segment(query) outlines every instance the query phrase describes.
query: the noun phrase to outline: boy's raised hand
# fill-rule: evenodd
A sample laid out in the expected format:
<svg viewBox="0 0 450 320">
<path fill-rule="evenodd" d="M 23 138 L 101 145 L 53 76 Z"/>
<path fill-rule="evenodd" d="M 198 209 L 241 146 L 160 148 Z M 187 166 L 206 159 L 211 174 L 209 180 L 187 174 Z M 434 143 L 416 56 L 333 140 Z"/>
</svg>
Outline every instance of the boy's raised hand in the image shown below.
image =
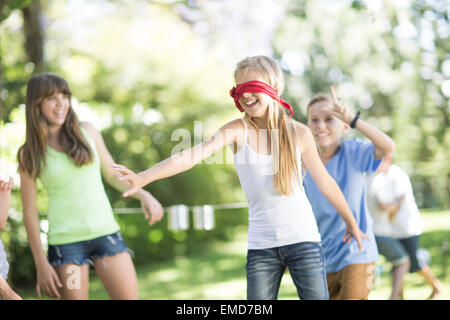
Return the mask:
<svg viewBox="0 0 450 320">
<path fill-rule="evenodd" d="M 354 118 L 354 114 L 352 114 L 348 106 L 346 105 L 336 97 L 336 94 L 333 88 L 334 87 L 329 87 L 332 99 L 333 108 L 330 111 L 333 115 L 348 124 L 352 123 L 351 122 Z"/>
</svg>

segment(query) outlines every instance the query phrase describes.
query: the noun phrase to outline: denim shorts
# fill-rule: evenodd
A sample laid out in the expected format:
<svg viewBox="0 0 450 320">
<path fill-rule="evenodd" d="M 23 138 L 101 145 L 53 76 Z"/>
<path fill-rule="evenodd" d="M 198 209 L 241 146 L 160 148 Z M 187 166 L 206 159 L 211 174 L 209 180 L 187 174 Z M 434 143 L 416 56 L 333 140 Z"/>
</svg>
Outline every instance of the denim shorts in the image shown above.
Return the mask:
<svg viewBox="0 0 450 320">
<path fill-rule="evenodd" d="M 411 264 L 409 272 L 412 273 L 416 272 L 420 270 L 428 264 L 426 255 L 423 249 L 419 249 L 419 236 L 414 236 L 407 238 L 401 239 L 397 239 L 389 237 L 384 237 L 376 236 L 376 240 L 379 253 L 386 257 L 388 261 L 394 264 L 394 266 L 404 263 L 409 260 Z"/>
<path fill-rule="evenodd" d="M 90 240 L 82 241 L 73 243 L 57 245 L 49 245 L 48 252 L 48 259 L 51 265 L 56 266 L 61 266 L 67 264 L 85 265 L 86 264 L 94 265 L 94 260 L 102 258 L 106 256 L 112 256 L 124 252 L 129 252 L 133 257 L 133 252 L 128 248 L 124 241 L 120 232 L 121 231 L 115 233 Z"/>
</svg>

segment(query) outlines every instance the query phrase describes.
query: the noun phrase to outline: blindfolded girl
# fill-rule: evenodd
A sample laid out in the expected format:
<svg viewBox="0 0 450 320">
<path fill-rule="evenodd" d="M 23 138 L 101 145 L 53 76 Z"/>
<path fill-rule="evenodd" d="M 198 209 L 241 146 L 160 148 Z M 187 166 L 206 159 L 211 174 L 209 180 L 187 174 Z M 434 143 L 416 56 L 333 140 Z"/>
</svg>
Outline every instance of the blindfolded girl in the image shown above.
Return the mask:
<svg viewBox="0 0 450 320">
<path fill-rule="evenodd" d="M 280 98 L 284 87 L 283 75 L 278 63 L 269 57 L 257 56 L 247 58 L 238 63 L 234 74 L 236 86 L 230 92 L 236 106 L 240 111 L 245 113 L 243 118 L 239 118 L 224 125 L 209 139 L 187 150 L 180 152 L 144 171 L 136 174 L 124 166 L 113 165 L 122 180 L 130 182 L 133 187 L 123 194 L 128 196 L 133 194 L 149 183 L 184 172 L 229 144 L 234 152 L 234 163 L 249 206 L 248 252 L 246 265 L 247 277 L 247 299 L 276 299 L 284 270 L 288 268 L 301 299 L 328 299 L 324 257 L 321 245 L 321 239 L 311 207 L 302 186 L 302 164 L 311 172 L 320 189 L 340 213 L 347 227 L 346 233 L 342 241 L 349 241 L 354 238 L 361 248 L 361 238 L 365 236 L 359 229 L 335 181 L 329 176 L 320 159 L 310 130 L 305 126 L 291 119 L 292 107 Z M 285 109 L 289 109 L 290 115 L 285 114 Z"/>
</svg>

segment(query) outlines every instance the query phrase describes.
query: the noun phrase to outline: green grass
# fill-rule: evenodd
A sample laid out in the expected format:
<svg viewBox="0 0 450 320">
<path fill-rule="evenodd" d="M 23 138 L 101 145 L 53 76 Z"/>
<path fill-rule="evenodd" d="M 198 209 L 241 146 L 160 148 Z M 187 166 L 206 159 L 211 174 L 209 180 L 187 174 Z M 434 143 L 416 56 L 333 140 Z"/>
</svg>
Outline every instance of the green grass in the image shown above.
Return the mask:
<svg viewBox="0 0 450 320">
<path fill-rule="evenodd" d="M 209 249 L 188 257 L 180 256 L 169 262 L 156 262 L 136 267 L 139 285 L 139 295 L 141 299 L 199 299 L 246 299 L 245 263 L 246 259 L 247 236 L 246 228 L 236 233 L 235 239 L 229 242 L 212 244 Z M 426 230 L 421 237 L 421 247 L 426 248 L 430 253 L 432 258 L 431 267 L 433 274 L 439 278 L 444 286 L 444 290 L 439 299 L 450 300 L 450 273 L 443 280 L 443 259 L 441 247 L 444 240 L 450 241 L 450 211 L 435 211 L 422 214 Z M 382 256 L 376 264 L 385 271 L 375 277 L 374 287 L 369 295 L 369 299 L 376 300 L 383 300 L 388 298 L 391 290 L 390 265 Z M 404 298 L 408 300 L 424 300 L 431 294 L 431 289 L 423 280 L 418 273 L 405 275 Z M 295 287 L 287 271 L 283 278 L 279 293 L 279 299 L 298 299 Z M 90 299 L 110 299 L 95 273 L 91 272 L 90 277 Z M 18 293 L 25 299 L 37 299 L 35 292 L 29 287 L 24 289 L 17 289 Z"/>
</svg>

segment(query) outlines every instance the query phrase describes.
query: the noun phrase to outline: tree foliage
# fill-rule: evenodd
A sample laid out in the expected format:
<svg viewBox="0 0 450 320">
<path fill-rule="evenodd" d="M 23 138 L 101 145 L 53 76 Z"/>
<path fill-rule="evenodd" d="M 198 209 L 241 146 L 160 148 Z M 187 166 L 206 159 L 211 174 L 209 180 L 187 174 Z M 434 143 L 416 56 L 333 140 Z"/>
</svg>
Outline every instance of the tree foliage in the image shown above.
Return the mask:
<svg viewBox="0 0 450 320">
<path fill-rule="evenodd" d="M 411 3 L 380 1 L 353 1 L 350 9 L 345 2 L 322 1 L 304 2 L 291 1 L 284 20 L 280 24 L 274 40 L 274 48 L 288 75 L 287 96 L 300 111 L 299 119 L 305 121 L 305 107 L 312 95 L 318 92 L 327 92 L 330 85 L 334 86 L 339 96 L 361 112 L 364 118 L 393 137 L 397 145 L 395 158 L 398 163 L 407 170 L 412 178 L 420 207 L 450 207 L 450 182 L 449 123 L 450 69 L 448 8 L 445 1 L 415 1 Z"/>
<path fill-rule="evenodd" d="M 293 1 L 253 1 L 250 7 L 237 0 L 226 2 L 190 1 L 42 1 L 38 14 L 43 38 L 30 47 L 25 44 L 38 38 L 27 36 L 24 9 L 37 1 L 17 1 L 4 3 L 0 23 L 0 169 L 13 175 L 18 186 L 16 154 L 25 137 L 24 110 L 26 81 L 36 72 L 51 71 L 67 78 L 73 93 L 73 107 L 82 121 L 89 121 L 101 130 L 107 146 L 115 160 L 135 170 L 142 170 L 171 155 L 173 148 L 180 143 L 173 134 L 178 128 L 189 131 L 191 145 L 210 135 L 224 123 L 239 116 L 228 94 L 233 82 L 232 74 L 237 54 L 257 54 L 271 52 L 281 63 L 286 75 L 285 99 L 294 106 L 296 119 L 305 122 L 305 107 L 309 98 L 333 85 L 339 96 L 361 112 L 363 117 L 393 137 L 397 145 L 396 161 L 409 172 L 421 207 L 450 207 L 450 129 L 449 122 L 450 70 L 448 9 L 444 0 L 388 1 Z M 199 250 L 213 239 L 223 239 L 232 236 L 234 226 L 247 224 L 246 210 L 216 213 L 217 227 L 212 231 L 167 231 L 167 219 L 152 227 L 147 226 L 142 215 L 122 215 L 117 217 L 128 245 L 135 251 L 137 263 L 162 259 Z M 189 205 L 243 201 L 244 197 L 232 165 L 202 164 L 178 176 L 156 182 L 147 187 L 165 206 L 182 203 Z M 28 271 L 33 265 L 22 220 L 19 191 L 15 188 L 12 201 L 13 213 L 6 231 L 0 235 L 9 251 L 13 281 L 30 283 L 34 275 Z M 123 199 L 117 191 L 107 186 L 107 192 L 114 208 L 140 207 L 135 200 Z M 38 182 L 38 206 L 40 213 L 46 213 L 47 199 L 45 189 Z M 195 121 L 201 121 L 204 131 L 194 141 Z M 284 7 L 282 19 L 272 17 L 273 11 L 281 12 Z M 39 62 L 39 50 L 29 49 L 40 45 L 43 60 Z M 270 29 L 267 22 L 278 23 Z M 256 25 L 257 21 L 265 22 L 264 26 Z M 268 42 L 272 46 L 261 51 Z"/>
</svg>

